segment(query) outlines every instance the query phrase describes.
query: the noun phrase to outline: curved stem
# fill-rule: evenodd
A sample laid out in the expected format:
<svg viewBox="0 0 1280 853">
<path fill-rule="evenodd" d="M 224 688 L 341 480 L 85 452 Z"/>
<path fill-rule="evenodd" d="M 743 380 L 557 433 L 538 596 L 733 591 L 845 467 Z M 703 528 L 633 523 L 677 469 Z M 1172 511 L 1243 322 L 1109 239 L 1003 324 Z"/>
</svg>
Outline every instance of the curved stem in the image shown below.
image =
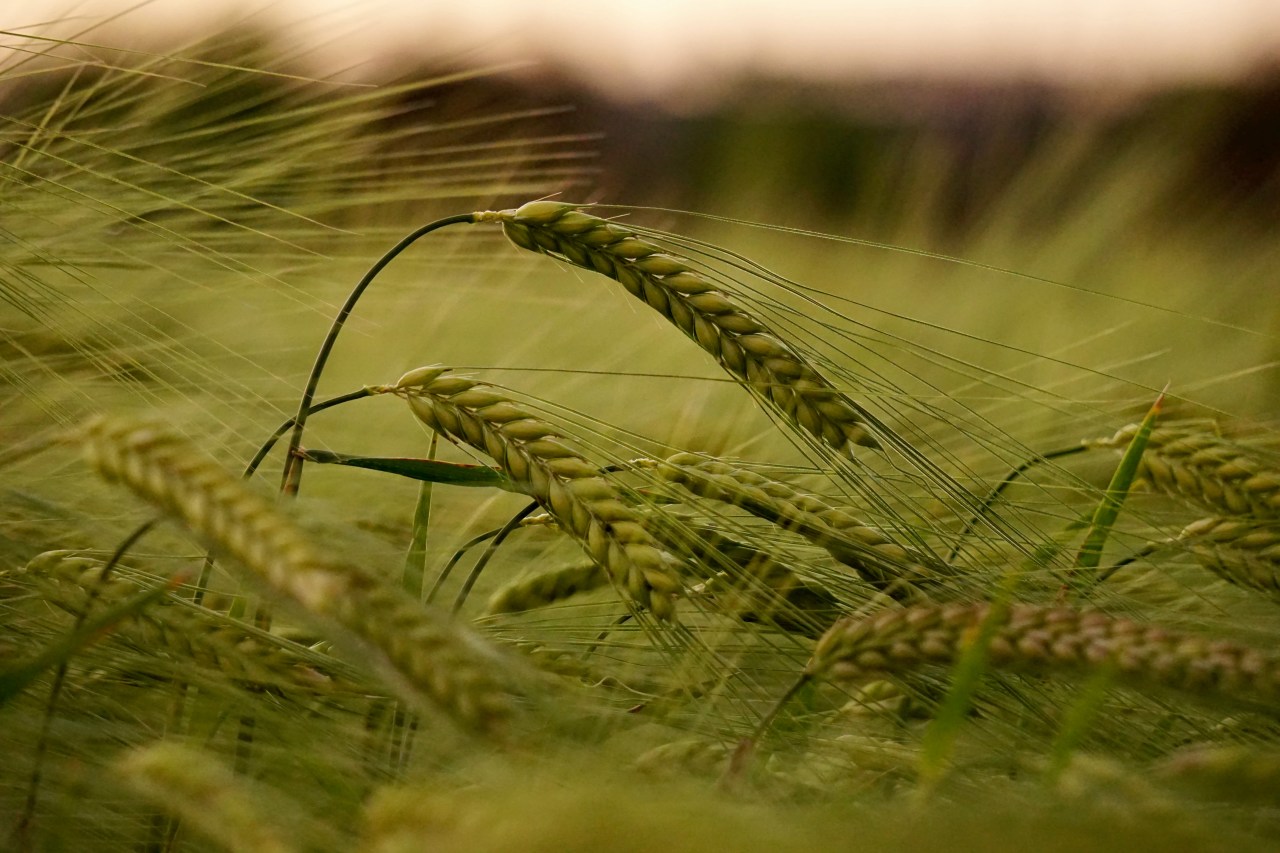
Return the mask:
<svg viewBox="0 0 1280 853">
<path fill-rule="evenodd" d="M 425 599 L 425 603 L 429 604 L 434 602 L 435 597 L 456 566 L 470 549 L 481 543 L 498 535 L 504 528 L 496 528 L 472 538 L 457 549 L 435 580 Z"/>
<path fill-rule="evenodd" d="M 242 478 L 247 479 L 252 476 L 281 437 L 295 425 L 297 418 L 290 418 L 282 423 L 261 446 L 242 472 Z M 308 415 L 354 400 L 374 395 L 368 387 L 331 398 L 309 407 Z M 215 564 L 211 550 L 206 555 L 192 598 L 194 604 L 201 605 Z"/>
<path fill-rule="evenodd" d="M 977 510 L 963 528 L 946 560 L 947 564 L 954 561 L 959 552 L 963 542 L 985 516 L 987 512 L 1007 488 L 1027 471 L 1041 464 L 1080 453 L 1090 449 L 1088 445 L 1080 444 L 1039 455 L 1025 461 L 1016 467 L 998 484 L 989 492 L 979 505 Z"/>
<path fill-rule="evenodd" d="M 471 571 L 455 599 L 451 612 L 455 614 L 459 611 L 481 573 L 506 538 L 519 527 L 521 522 L 540 506 L 537 502 L 533 501 L 513 516 L 496 534 Z"/>
<path fill-rule="evenodd" d="M 319 380 L 338 335 L 362 294 L 382 270 L 396 257 L 420 238 L 438 229 L 455 224 L 472 223 L 476 221 L 474 212 L 444 218 L 425 225 L 406 236 L 383 256 L 369 269 L 351 292 L 335 317 L 320 347 L 306 384 L 293 425 L 293 430 L 285 460 L 281 488 L 284 494 L 295 495 L 299 488 L 303 461 L 296 457 L 296 452 L 301 445 L 306 419 L 313 401 Z"/>
</svg>

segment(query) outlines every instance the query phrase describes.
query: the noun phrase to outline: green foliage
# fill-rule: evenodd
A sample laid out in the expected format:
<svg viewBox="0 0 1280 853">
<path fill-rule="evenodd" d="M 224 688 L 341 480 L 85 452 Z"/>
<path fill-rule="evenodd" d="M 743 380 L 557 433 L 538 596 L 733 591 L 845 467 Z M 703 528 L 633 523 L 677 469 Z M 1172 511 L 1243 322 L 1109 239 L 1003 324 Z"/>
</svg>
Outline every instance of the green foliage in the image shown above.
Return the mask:
<svg viewBox="0 0 1280 853">
<path fill-rule="evenodd" d="M 281 506 L 327 565 L 359 566 L 361 601 L 455 597 L 470 654 L 540 669 L 512 693 L 512 723 L 482 738 L 456 729 L 368 654 L 368 634 L 396 661 L 431 653 L 395 632 L 418 611 L 344 613 L 341 629 L 246 582 L 180 529 L 160 529 L 101 580 L 102 559 L 150 509 L 96 479 L 74 457 L 75 428 L 92 412 L 144 413 L 190 435 L 234 471 L 294 409 L 332 313 L 372 260 L 425 220 L 508 208 L 588 181 L 547 111 L 506 106 L 491 115 L 423 113 L 423 95 L 468 75 L 377 87 L 328 84 L 274 65 L 276 45 L 224 32 L 173 55 L 136 54 L 123 68 L 72 60 L 76 44 L 37 40 L 0 68 L 4 105 L 0 333 L 1 432 L 24 440 L 0 465 L 0 739 L 0 813 L 17 816 L 12 844 L 33 849 L 189 849 L 262 837 L 279 849 L 601 849 L 846 849 L 850 838 L 888 849 L 1132 848 L 1269 849 L 1280 835 L 1268 805 L 1231 780 L 1271 777 L 1280 719 L 1229 681 L 1176 695 L 1062 674 L 1002 670 L 994 617 L 929 659 L 957 662 L 895 672 L 893 652 L 856 662 L 877 679 L 852 686 L 812 675 L 815 639 L 914 604 L 1078 604 L 1270 654 L 1280 634 L 1274 601 L 1203 572 L 1181 530 L 1204 514 L 1174 489 L 1144 490 L 1139 467 L 1158 403 L 1118 457 L 1105 443 L 1172 376 L 1162 419 L 1229 433 L 1252 478 L 1276 475 L 1274 337 L 1260 306 L 1276 246 L 1224 223 L 1200 221 L 1171 238 L 1141 199 L 1163 195 L 1162 166 L 1182 157 L 1156 134 L 1115 149 L 1063 134 L 1010 181 L 958 247 L 930 228 L 939 164 L 926 149 L 879 176 L 895 214 L 842 238 L 718 218 L 637 212 L 620 227 L 593 220 L 589 251 L 563 216 L 554 241 L 517 229 L 526 245 L 618 279 L 520 255 L 483 222 L 436 235 L 378 269 L 319 382 L 363 391 L 310 409 L 302 494 Z M 675 619 L 656 620 L 634 588 L 611 589 L 582 559 L 612 564 L 642 544 L 680 584 Z M 377 388 L 411 365 L 470 364 L 424 419 L 452 441 L 428 449 L 419 424 Z M 883 449 L 817 441 L 840 393 L 857 404 Z M 718 456 L 702 490 L 683 489 L 656 471 L 678 449 Z M 182 508 L 218 545 L 223 523 L 213 486 Z M 765 368 L 722 354 L 767 331 Z M 1082 652 L 1033 635 L 1027 647 L 1065 661 Z M 525 599 L 485 615 L 478 603 L 498 589 Z M 1070 201 L 1030 236 L 1025 214 Z M 442 696 L 451 686 L 426 666 L 414 675 Z M 1169 758 L 1190 743 L 1221 760 Z M 1090 195 L 1067 188 L 1075 169 L 1093 179 Z M 1273 523 L 1255 508 L 1238 516 L 1250 530 Z M 786 219 L 781 195 L 762 207 Z M 678 234 L 643 226 L 676 221 Z"/>
</svg>

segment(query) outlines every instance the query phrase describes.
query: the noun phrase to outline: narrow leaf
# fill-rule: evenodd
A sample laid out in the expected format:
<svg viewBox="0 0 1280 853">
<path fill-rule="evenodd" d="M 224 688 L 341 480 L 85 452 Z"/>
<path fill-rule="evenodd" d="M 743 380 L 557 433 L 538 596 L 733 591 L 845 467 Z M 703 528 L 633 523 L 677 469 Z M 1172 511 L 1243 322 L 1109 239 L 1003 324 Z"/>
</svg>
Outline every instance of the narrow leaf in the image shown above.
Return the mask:
<svg viewBox="0 0 1280 853">
<path fill-rule="evenodd" d="M 1147 413 L 1125 452 L 1100 503 L 1094 513 L 1090 529 L 1075 561 L 1075 569 L 1080 570 L 1097 569 L 1100 563 L 1104 547 L 1136 476 L 1141 458 L 1145 450 L 1156 420 L 1162 409 L 1165 394 L 1163 390 Z"/>
<path fill-rule="evenodd" d="M 299 452 L 304 461 L 349 466 L 390 473 L 425 482 L 460 486 L 497 488 L 515 492 L 520 491 L 498 470 L 486 466 L 443 462 L 429 459 L 398 457 L 364 457 L 317 450 L 304 449 Z"/>
</svg>

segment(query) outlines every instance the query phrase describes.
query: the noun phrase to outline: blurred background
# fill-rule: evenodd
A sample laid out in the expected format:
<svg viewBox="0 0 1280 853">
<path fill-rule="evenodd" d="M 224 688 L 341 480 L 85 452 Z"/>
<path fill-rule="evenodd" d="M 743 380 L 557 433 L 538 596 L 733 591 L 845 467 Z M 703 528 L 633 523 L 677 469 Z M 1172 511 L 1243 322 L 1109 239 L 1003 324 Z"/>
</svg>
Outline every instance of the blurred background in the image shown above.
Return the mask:
<svg viewBox="0 0 1280 853">
<path fill-rule="evenodd" d="M 754 215 L 785 210 L 788 223 L 820 226 L 858 214 L 881 224 L 903 214 L 899 194 L 919 191 L 902 172 L 925 170 L 937 198 L 933 224 L 946 233 L 978 226 L 996 198 L 1046 149 L 1087 135 L 1098 150 L 1117 152 L 1138 136 L 1184 154 L 1152 208 L 1173 217 L 1233 214 L 1260 227 L 1273 226 L 1280 207 L 1276 162 L 1280 154 L 1280 5 L 1268 0 L 1018 2 L 1014 0 L 724 0 L 694 4 L 664 0 L 590 8 L 572 3 L 291 0 L 270 3 L 95 0 L 24 0 L 6 5 L 5 30 L 66 39 L 83 30 L 89 43 L 156 52 L 179 50 L 201 34 L 237 29 L 278 43 L 271 67 L 343 82 L 379 83 L 453 71 L 493 70 L 458 85 L 449 107 L 460 112 L 494 104 L 571 107 L 555 124 L 566 133 L 602 133 L 593 199 Z M 80 46 L 59 55 L 118 65 L 128 52 Z M 1067 183 L 1087 187 L 1088 170 Z"/>
</svg>

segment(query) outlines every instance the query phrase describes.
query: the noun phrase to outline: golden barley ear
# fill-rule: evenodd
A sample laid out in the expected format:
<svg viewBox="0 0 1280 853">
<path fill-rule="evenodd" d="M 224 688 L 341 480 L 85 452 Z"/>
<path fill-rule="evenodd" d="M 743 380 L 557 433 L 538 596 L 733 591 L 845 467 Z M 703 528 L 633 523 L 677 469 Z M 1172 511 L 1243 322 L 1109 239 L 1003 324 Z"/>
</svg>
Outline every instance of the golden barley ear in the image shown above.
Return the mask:
<svg viewBox="0 0 1280 853">
<path fill-rule="evenodd" d="M 956 604 L 937 606 L 918 606 L 843 620 L 822 636 L 806 669 L 809 676 L 848 681 L 861 680 L 874 675 L 906 671 L 926 664 L 953 664 L 981 630 L 992 630 L 987 659 L 993 667 L 1045 672 L 1092 670 L 1112 671 L 1120 679 L 1139 684 L 1168 686 L 1192 692 L 1223 694 L 1251 699 L 1273 699 L 1280 691 L 1280 659 L 1275 654 L 1228 641 L 1210 639 L 1090 611 L 1059 607 L 1021 604 L 999 609 L 989 604 Z"/>
<path fill-rule="evenodd" d="M 597 466 L 582 457 L 556 428 L 515 405 L 504 396 L 474 380 L 448 374 L 445 367 L 428 367 L 410 371 L 393 386 L 381 386 L 375 390 L 404 397 L 420 422 L 454 441 L 461 441 L 490 456 L 516 487 L 536 500 L 570 536 L 574 536 L 616 586 L 639 605 L 647 608 L 660 619 L 673 620 L 675 615 L 675 597 L 682 587 L 676 568 L 680 561 L 661 548 L 645 529 L 636 511 L 623 503 L 617 489 Z"/>
<path fill-rule="evenodd" d="M 662 248 L 623 226 L 584 212 L 580 205 L 551 201 L 536 201 L 516 209 L 476 214 L 476 222 L 500 222 L 506 235 L 517 247 L 557 257 L 620 282 L 631 294 L 660 313 L 720 363 L 734 377 L 758 394 L 791 422 L 836 451 L 847 451 L 852 444 L 876 449 L 879 445 L 869 427 L 872 417 L 829 382 L 805 356 L 716 285 L 688 261 L 664 252 Z"/>
<path fill-rule="evenodd" d="M 1280 461 L 1270 459 L 1256 448 L 1224 438 L 1206 426 L 1175 423 L 1153 429 L 1139 464 L 1138 477 L 1163 493 L 1182 497 L 1223 515 L 1237 515 L 1264 518 L 1280 518 Z M 1123 450 L 1137 433 L 1138 425 L 1128 425 L 1109 438 L 1085 442 L 1089 446 Z"/>
<path fill-rule="evenodd" d="M 80 439 L 88 462 L 104 479 L 124 485 L 138 496 L 170 514 L 249 571 L 250 575 L 309 613 L 343 629 L 359 641 L 378 671 L 411 698 L 439 707 L 465 728 L 488 733 L 499 729 L 513 710 L 512 698 L 521 680 L 515 661 L 447 615 L 426 609 L 405 593 L 362 568 L 321 559 L 296 528 L 265 499 L 251 491 L 186 440 L 157 425 L 124 418 L 97 417 L 83 427 Z"/>
</svg>

